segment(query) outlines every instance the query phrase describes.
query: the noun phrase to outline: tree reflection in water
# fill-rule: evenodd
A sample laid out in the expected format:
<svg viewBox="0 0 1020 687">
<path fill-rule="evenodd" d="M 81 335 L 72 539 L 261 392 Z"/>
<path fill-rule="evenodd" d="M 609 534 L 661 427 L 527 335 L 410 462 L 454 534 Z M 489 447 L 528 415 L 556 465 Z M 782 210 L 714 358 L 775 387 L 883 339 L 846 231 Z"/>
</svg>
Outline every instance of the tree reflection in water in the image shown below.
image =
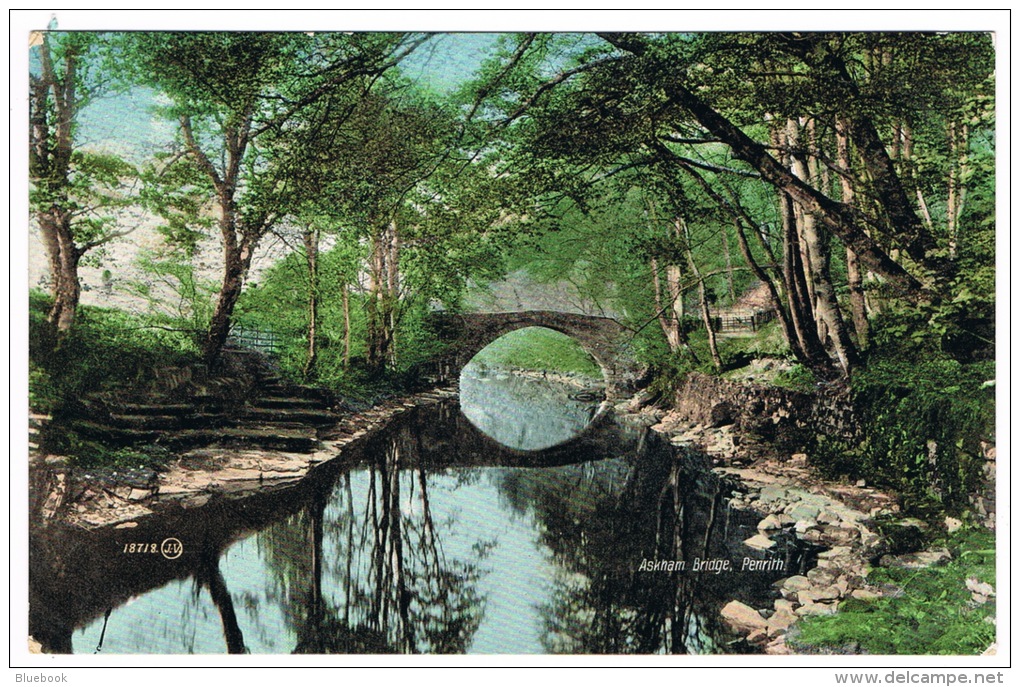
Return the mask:
<svg viewBox="0 0 1020 687">
<path fill-rule="evenodd" d="M 520 512 L 531 510 L 542 525 L 542 542 L 552 550 L 558 567 L 549 601 L 541 606 L 543 649 L 549 653 L 666 654 L 733 652 L 732 637 L 719 621 L 719 608 L 729 598 L 768 596 L 771 579 L 759 576 L 750 580 L 725 573 L 717 575 L 692 572 L 694 559 L 736 559 L 748 553 L 739 543 L 747 535 L 731 521 L 734 515 L 726 506 L 727 486 L 690 455 L 679 461 L 654 449 L 631 465 L 619 460 L 558 468 L 558 479 L 525 471 L 508 472 L 499 486 L 510 503 Z M 641 572 L 641 561 L 686 561 L 687 570 Z M 804 554 L 793 547 L 783 547 L 790 568 L 800 568 Z"/>
<path fill-rule="evenodd" d="M 481 620 L 484 602 L 476 590 L 479 573 L 476 564 L 446 558 L 440 544 L 443 529 L 454 528 L 455 522 L 436 523 L 429 498 L 429 471 L 422 460 L 418 439 L 406 428 L 389 439 L 376 462 L 340 475 L 331 493 L 316 497 L 306 510 L 259 533 L 260 546 L 280 588 L 285 590 L 285 618 L 297 639 L 295 653 L 465 653 Z"/>
<path fill-rule="evenodd" d="M 743 651 L 717 622 L 719 607 L 733 597 L 754 605 L 768 598 L 772 580 L 802 571 L 804 554 L 794 546 L 778 546 L 788 565 L 774 575 L 639 571 L 642 560 L 730 559 L 752 554 L 743 544 L 757 520 L 726 508 L 727 487 L 694 455 L 677 455 L 669 445 L 602 419 L 572 441 L 537 453 L 502 447 L 479 431 L 450 404 L 410 412 L 381 433 L 350 446 L 341 460 L 324 463 L 296 484 L 236 498 L 216 498 L 199 508 L 174 510 L 139 521 L 135 528 L 86 530 L 56 527 L 32 532 L 30 629 L 48 651 L 80 651 L 177 653 L 230 651 L 260 653 L 511 652 L 630 653 Z M 184 542 L 184 553 L 176 560 L 122 553 L 131 542 L 159 542 L 170 536 Z"/>
</svg>

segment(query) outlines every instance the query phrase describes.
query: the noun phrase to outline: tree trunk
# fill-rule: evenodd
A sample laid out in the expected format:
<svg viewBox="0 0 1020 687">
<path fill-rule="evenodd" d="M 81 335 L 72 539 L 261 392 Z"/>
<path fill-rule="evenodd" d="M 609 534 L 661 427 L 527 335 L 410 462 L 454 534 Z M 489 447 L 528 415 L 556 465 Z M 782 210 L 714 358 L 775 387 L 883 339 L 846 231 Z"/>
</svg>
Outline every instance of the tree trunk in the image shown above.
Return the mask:
<svg viewBox="0 0 1020 687">
<path fill-rule="evenodd" d="M 899 130 L 902 137 L 901 160 L 901 168 L 906 179 L 913 188 L 918 204 L 922 219 L 928 231 L 934 233 L 934 224 L 921 187 L 918 182 L 916 164 L 913 158 L 913 138 L 912 129 L 908 122 L 904 121 L 899 125 Z"/>
<path fill-rule="evenodd" d="M 206 336 L 203 353 L 206 364 L 212 367 L 216 364 L 223 347 L 229 335 L 232 325 L 232 313 L 241 293 L 243 286 L 243 270 L 236 255 L 229 255 L 225 263 L 222 282 L 217 301 Z"/>
<path fill-rule="evenodd" d="M 349 367 L 350 362 L 351 344 L 351 329 L 350 308 L 349 287 L 347 283 L 343 283 L 341 287 L 342 306 L 344 319 L 344 342 L 343 363 L 345 368 Z"/>
<path fill-rule="evenodd" d="M 746 214 L 735 202 L 728 202 L 695 170 L 688 167 L 687 171 L 698 183 L 708 196 L 720 206 L 729 211 L 732 217 L 741 254 L 755 276 L 766 286 L 770 301 L 779 319 L 785 340 L 796 358 L 806 363 L 807 356 L 800 343 L 790 314 L 785 308 L 779 286 L 758 262 L 753 255 L 742 222 L 746 222 L 758 238 L 766 256 L 775 261 L 771 248 L 767 243 L 751 217 Z M 781 267 L 778 274 L 782 277 L 783 273 Z"/>
<path fill-rule="evenodd" d="M 860 256 L 861 260 L 908 296 L 919 297 L 923 291 L 921 283 L 896 263 L 865 231 L 863 217 L 811 188 L 781 166 L 757 143 L 691 93 L 674 84 L 674 96 L 712 133 L 723 139 L 731 148 L 736 156 L 752 165 L 769 182 L 808 211 L 818 213 L 826 225 Z"/>
<path fill-rule="evenodd" d="M 698 290 L 701 313 L 706 332 L 711 357 L 717 372 L 721 372 L 723 367 L 722 360 L 717 348 L 716 334 L 712 326 L 712 322 L 704 279 L 694 259 L 691 243 L 689 228 L 681 216 L 675 220 L 675 230 L 682 239 L 688 263 L 692 273 L 698 281 Z"/>
<path fill-rule="evenodd" d="M 824 324 L 828 338 L 831 342 L 845 374 L 849 375 L 859 362 L 856 349 L 851 341 L 839 308 L 829 274 L 829 256 L 827 250 L 823 244 L 824 240 L 812 222 L 806 222 L 804 229 L 804 239 L 814 267 L 811 275 L 814 285 L 816 309 L 819 315 L 818 320 Z M 819 339 L 824 340 L 823 333 L 819 327 Z"/>
<path fill-rule="evenodd" d="M 654 299 L 657 316 L 660 326 L 666 338 L 670 351 L 675 353 L 680 349 L 683 343 L 682 332 L 679 322 L 676 317 L 676 310 L 674 304 L 664 302 L 659 273 L 660 269 L 657 258 L 652 257 L 650 261 L 654 294 Z"/>
<path fill-rule="evenodd" d="M 761 174 L 762 178 L 803 207 L 805 211 L 815 213 L 826 226 L 857 254 L 862 262 L 883 277 L 905 297 L 916 299 L 925 296 L 926 290 L 920 282 L 892 259 L 865 231 L 867 219 L 853 209 L 835 201 L 804 183 L 773 158 L 762 145 L 748 136 L 738 127 L 677 80 L 666 83 L 666 95 L 672 101 L 687 110 L 709 132 L 727 144 L 736 157 L 746 162 Z M 893 215 L 893 227 L 899 240 L 907 246 L 917 263 L 928 268 L 931 264 L 925 254 L 927 232 L 914 233 L 914 229 L 920 225 L 915 216 L 900 217 L 900 213 Z M 598 34 L 613 45 L 637 55 L 645 55 L 649 44 L 632 34 Z M 880 158 L 889 159 L 884 149 L 876 150 L 867 135 L 861 135 L 863 153 L 873 162 L 876 173 L 883 173 L 885 169 Z M 896 181 L 884 177 L 880 191 L 895 196 Z M 884 205 L 894 211 L 902 208 L 895 198 L 883 199 Z M 856 85 L 851 81 L 847 86 L 857 95 Z M 901 226 L 895 222 L 900 219 L 906 222 Z"/>
<path fill-rule="evenodd" d="M 397 348 L 397 335 L 399 320 L 399 306 L 400 298 L 399 289 L 400 281 L 399 277 L 400 265 L 400 238 L 395 221 L 390 223 L 390 233 L 387 245 L 387 301 L 388 305 L 387 320 L 387 326 L 389 345 L 387 353 L 387 362 L 392 365 L 396 365 L 398 353 Z"/>
<path fill-rule="evenodd" d="M 51 280 L 50 289 L 53 300 L 48 319 L 61 337 L 73 327 L 80 296 L 78 265 L 84 251 L 75 245 L 69 195 L 71 188 L 71 161 L 73 149 L 73 122 L 78 105 L 76 90 L 77 56 L 72 50 L 64 54 L 64 74 L 57 75 L 48 38 L 44 35 L 40 54 L 41 76 L 32 79 L 30 93 L 30 123 L 29 170 L 32 183 L 46 196 L 41 206 L 34 209 L 49 264 Z"/>
<path fill-rule="evenodd" d="M 381 313 L 383 297 L 382 289 L 383 273 L 384 268 L 380 237 L 376 236 L 372 240 L 371 252 L 369 258 L 368 281 L 368 293 L 365 303 L 366 315 L 367 365 L 374 370 L 382 369 L 384 363 L 382 351 L 384 346 L 381 319 Z"/>
<path fill-rule="evenodd" d="M 240 245 L 236 241 L 236 228 L 233 213 L 225 210 L 220 222 L 224 256 L 223 276 L 216 305 L 210 323 L 203 351 L 206 364 L 211 367 L 215 365 L 222 349 L 229 335 L 232 324 L 232 313 L 241 294 L 253 254 L 253 249 L 245 233 L 241 231 L 242 239 Z"/>
<path fill-rule="evenodd" d="M 959 221 L 962 214 L 967 189 L 964 180 L 967 170 L 967 150 L 969 143 L 969 132 L 966 123 L 951 121 L 948 126 L 949 131 L 950 159 L 948 182 L 947 223 L 948 244 L 950 257 L 955 258 L 958 245 Z"/>
<path fill-rule="evenodd" d="M 830 341 L 845 374 L 849 375 L 858 362 L 857 352 L 847 332 L 831 282 L 830 271 L 830 255 L 823 235 L 812 214 L 802 212 L 799 217 L 800 238 L 805 256 L 805 276 L 810 288 L 810 296 L 816 316 L 815 323 L 819 342 Z M 794 173 L 808 183 L 814 181 L 808 162 L 796 152 L 792 157 Z M 796 129 L 788 128 L 788 143 L 792 149 L 796 149 L 798 141 Z"/>
<path fill-rule="evenodd" d="M 741 252 L 752 271 L 761 282 L 766 285 L 770 302 L 780 322 L 785 341 L 797 359 L 806 361 L 806 356 L 797 336 L 791 317 L 784 305 L 779 289 L 774 281 L 757 262 L 753 256 L 743 227 L 738 217 L 734 216 L 733 220 Z"/>
<path fill-rule="evenodd" d="M 829 367 L 829 359 L 819 338 L 813 304 L 813 294 L 809 286 L 811 273 L 807 250 L 801 235 L 801 227 L 804 218 L 803 209 L 796 206 L 791 196 L 780 194 L 779 201 L 781 222 L 783 230 L 783 274 L 791 321 L 807 366 L 819 370 Z M 776 149 L 792 151 L 797 142 L 796 123 L 789 120 L 783 128 L 776 126 L 773 130 L 772 139 Z M 793 171 L 795 178 L 798 164 L 797 156 L 789 152 L 784 155 L 784 161 Z"/>
<path fill-rule="evenodd" d="M 207 365 L 214 367 L 231 329 L 233 312 L 242 291 L 257 243 L 273 223 L 266 216 L 251 225 L 241 225 L 237 209 L 237 191 L 251 124 L 250 116 L 242 117 L 243 124 L 229 124 L 224 128 L 225 158 L 222 175 L 201 148 L 195 138 L 190 117 L 182 115 L 179 121 L 186 148 L 200 169 L 208 176 L 216 190 L 220 216 L 219 224 L 224 260 L 223 276 L 220 290 L 203 347 L 203 354 Z"/>
<path fill-rule="evenodd" d="M 814 232 L 815 218 L 800 205 L 792 204 L 793 220 L 797 230 L 797 244 L 800 250 L 799 261 L 803 274 L 803 284 L 806 288 L 804 300 L 810 310 L 815 321 L 815 325 L 819 332 L 819 340 L 824 342 L 825 338 L 819 325 L 820 320 L 817 314 L 815 305 L 817 299 L 814 286 L 814 265 L 805 238 L 805 226 L 810 225 L 808 230 Z M 792 152 L 787 155 L 787 165 L 798 179 L 812 186 L 804 159 L 803 153 L 799 152 L 800 138 L 800 123 L 796 119 L 788 118 L 785 131 L 781 139 L 781 146 Z"/>
<path fill-rule="evenodd" d="M 847 105 L 849 132 L 861 156 L 872 184 L 873 195 L 888 220 L 888 232 L 917 264 L 937 274 L 943 271 L 945 264 L 936 255 L 937 244 L 934 237 L 924 226 L 911 206 L 903 184 L 896 172 L 894 163 L 872 120 L 863 115 L 863 98 L 842 56 L 823 45 L 821 37 L 808 40 L 799 37 L 787 42 L 791 51 L 831 82 L 834 90 L 843 94 Z M 881 58 L 884 64 L 891 63 L 892 56 L 887 51 Z M 864 255 L 858 250 L 859 256 L 864 259 Z"/>
<path fill-rule="evenodd" d="M 399 262 L 399 242 L 395 222 L 390 222 L 373 238 L 369 269 L 369 295 L 366 303 L 367 313 L 368 363 L 370 367 L 378 371 L 395 362 L 395 330 L 397 322 L 397 307 L 399 280 L 398 268 Z"/>
<path fill-rule="evenodd" d="M 829 367 L 828 357 L 817 335 L 817 331 L 814 325 L 814 317 L 807 291 L 805 280 L 805 269 L 801 259 L 801 249 L 799 235 L 795 219 L 795 210 L 791 199 L 786 196 L 780 196 L 780 206 L 784 238 L 784 275 L 790 318 L 806 364 L 813 369 L 818 370 Z"/>
<path fill-rule="evenodd" d="M 868 345 L 869 333 L 869 325 L 863 281 L 859 263 L 856 255 L 851 248 L 846 247 L 846 256 L 848 285 L 852 316 L 858 345 L 862 350 Z M 837 160 L 843 172 L 840 176 L 840 182 L 843 202 L 847 205 L 852 205 L 854 201 L 853 185 L 847 177 L 852 168 L 851 161 L 848 125 L 845 119 L 837 117 L 836 126 Z M 905 150 L 909 152 L 909 145 L 905 145 Z M 920 198 L 920 189 L 917 190 Z"/>
<path fill-rule="evenodd" d="M 81 255 L 73 240 L 68 222 L 62 222 L 58 229 L 57 236 L 59 246 L 58 269 L 54 302 L 50 315 L 50 320 L 60 335 L 65 334 L 73 327 L 75 320 L 77 307 L 80 299 L 80 283 L 78 275 L 78 266 Z"/>
<path fill-rule="evenodd" d="M 319 230 L 309 227 L 302 234 L 305 249 L 306 261 L 309 282 L 308 297 L 308 308 L 307 347 L 306 360 L 303 370 L 303 375 L 307 381 L 313 373 L 317 359 L 318 290 L 318 264 Z"/>
<path fill-rule="evenodd" d="M 728 294 L 730 303 L 736 302 L 736 297 L 733 273 L 733 269 L 727 230 L 723 227 L 719 233 L 721 237 L 725 264 L 726 266 L 726 273 Z"/>
<path fill-rule="evenodd" d="M 64 335 L 73 327 L 80 298 L 80 283 L 77 269 L 82 254 L 73 241 L 69 214 L 54 206 L 47 212 L 38 213 L 37 218 L 46 252 L 50 271 L 50 291 L 52 302 L 47 319 L 59 335 Z"/>
</svg>

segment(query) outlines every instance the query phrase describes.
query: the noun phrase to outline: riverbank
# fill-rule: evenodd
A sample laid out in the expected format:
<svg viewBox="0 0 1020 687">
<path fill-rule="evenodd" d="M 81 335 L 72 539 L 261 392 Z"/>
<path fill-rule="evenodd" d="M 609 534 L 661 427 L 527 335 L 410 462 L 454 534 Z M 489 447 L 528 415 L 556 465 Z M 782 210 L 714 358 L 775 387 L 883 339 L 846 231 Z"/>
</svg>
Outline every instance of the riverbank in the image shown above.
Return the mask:
<svg viewBox="0 0 1020 687">
<path fill-rule="evenodd" d="M 30 501 L 34 523 L 44 524 L 55 519 L 88 529 L 107 527 L 131 528 L 135 521 L 169 506 L 189 508 L 204 505 L 217 496 L 239 496 L 256 491 L 276 488 L 298 482 L 315 466 L 337 457 L 351 443 L 383 429 L 397 416 L 420 405 L 433 404 L 459 397 L 456 387 L 438 387 L 431 390 L 385 400 L 364 410 L 343 414 L 336 424 L 320 430 L 316 447 L 309 452 L 223 446 L 204 447 L 183 451 L 161 471 L 137 470 L 106 471 L 74 469 L 66 456 L 40 454 L 37 441 L 33 441 L 30 453 Z M 587 395 L 585 400 L 597 401 L 604 395 L 604 382 L 579 373 L 486 366 L 484 373 L 490 375 L 516 375 L 544 381 Z M 41 419 L 29 429 L 35 440 Z"/>
<path fill-rule="evenodd" d="M 675 445 L 695 448 L 710 455 L 715 473 L 737 480 L 741 488 L 733 492 L 729 506 L 760 516 L 757 532 L 743 543 L 753 550 L 767 551 L 774 547 L 777 535 L 790 534 L 819 549 L 817 566 L 803 575 L 790 576 L 775 583 L 777 597 L 770 608 L 752 608 L 734 600 L 724 606 L 721 615 L 730 628 L 767 654 L 824 653 L 834 650 L 808 646 L 796 639 L 806 618 L 834 616 L 845 606 L 897 598 L 905 593 L 901 586 L 872 581 L 874 569 L 921 571 L 949 563 L 954 557 L 945 546 L 926 547 L 922 542 L 936 538 L 929 523 L 903 516 L 899 496 L 859 480 L 853 482 L 825 479 L 802 449 L 789 453 L 797 424 L 807 417 L 836 428 L 848 421 L 848 412 L 838 394 L 833 401 L 760 385 L 694 378 L 684 383 L 672 408 L 665 410 L 650 405 L 650 395 L 640 395 L 616 406 L 634 424 L 646 426 Z M 967 608 L 988 602 L 994 595 L 993 585 L 967 578 L 967 590 L 980 589 Z M 980 508 L 988 500 L 979 494 L 976 499 L 983 522 L 994 525 L 994 516 Z M 963 523 L 953 518 L 945 518 L 943 534 L 959 531 Z M 849 642 L 837 650 L 842 653 L 861 653 L 860 642 Z M 993 468 L 989 477 L 993 493 L 995 447 L 986 447 L 986 456 Z M 763 448 L 761 429 L 773 441 Z M 817 407 L 824 407 L 829 417 L 819 417 Z M 994 643 L 984 653 L 995 653 Z"/>
<path fill-rule="evenodd" d="M 648 408 L 646 396 L 639 396 L 617 407 L 624 422 L 646 426 L 678 445 L 694 445 L 710 454 L 715 471 L 740 487 L 730 494 L 729 507 L 752 513 L 758 518 L 757 532 L 744 542 L 749 548 L 768 553 L 783 536 L 794 536 L 819 550 L 817 565 L 802 575 L 788 577 L 776 583 L 777 596 L 768 607 L 753 608 L 733 600 L 722 607 L 722 619 L 747 641 L 769 654 L 804 653 L 795 638 L 804 619 L 835 615 L 847 603 L 879 599 L 903 593 L 898 587 L 873 583 L 867 578 L 874 566 L 914 569 L 946 562 L 952 555 L 946 550 L 916 551 L 885 536 L 890 527 L 903 533 L 903 541 L 919 540 L 924 523 L 903 517 L 896 497 L 864 483 L 849 484 L 824 479 L 811 467 L 807 454 L 757 455 L 728 415 L 716 409 L 716 423 L 692 424 L 675 409 L 668 411 Z M 438 389 L 384 402 L 370 409 L 346 415 L 338 424 L 320 432 L 320 445 L 313 453 L 215 448 L 194 449 L 180 455 L 153 484 L 107 483 L 75 475 L 61 458 L 34 455 L 33 485 L 45 485 L 47 489 L 37 523 L 55 519 L 86 529 L 139 527 L 139 520 L 168 508 L 198 508 L 217 498 L 233 498 L 292 485 L 307 475 L 314 467 L 339 456 L 352 444 L 385 428 L 395 417 L 418 406 L 438 403 L 458 397 L 454 389 Z"/>
<path fill-rule="evenodd" d="M 470 365 L 476 373 L 494 376 L 505 375 L 511 375 L 552 382 L 575 388 L 579 391 L 593 393 L 598 392 L 604 396 L 605 383 L 603 379 L 581 373 L 507 366 L 494 366 L 471 363 Z"/>
<path fill-rule="evenodd" d="M 87 477 L 85 471 L 73 470 L 65 457 L 30 453 L 30 488 L 37 493 L 30 495 L 30 503 L 38 504 L 33 515 L 37 524 L 44 524 L 55 519 L 87 529 L 107 527 L 129 528 L 137 525 L 136 520 L 153 514 L 166 507 L 194 508 L 204 505 L 215 496 L 240 496 L 256 491 L 278 488 L 301 480 L 314 467 L 336 457 L 350 444 L 381 430 L 394 418 L 420 405 L 436 404 L 458 396 L 450 387 L 431 390 L 388 400 L 365 410 L 345 415 L 337 424 L 322 431 L 316 449 L 308 453 L 227 447 L 203 447 L 184 452 L 162 472 L 144 482 L 132 482 L 128 474 L 122 479 Z"/>
</svg>

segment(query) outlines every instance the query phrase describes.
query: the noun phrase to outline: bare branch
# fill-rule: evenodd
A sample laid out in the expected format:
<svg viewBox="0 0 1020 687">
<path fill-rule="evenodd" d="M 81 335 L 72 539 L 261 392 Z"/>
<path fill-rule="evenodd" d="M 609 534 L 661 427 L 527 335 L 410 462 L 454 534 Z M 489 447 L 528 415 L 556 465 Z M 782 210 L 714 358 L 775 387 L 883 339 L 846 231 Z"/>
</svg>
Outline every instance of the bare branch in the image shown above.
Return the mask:
<svg viewBox="0 0 1020 687">
<path fill-rule="evenodd" d="M 296 102 L 284 112 L 262 125 L 252 130 L 248 138 L 254 138 L 271 129 L 277 128 L 284 122 L 290 119 L 295 113 L 319 99 L 331 89 L 361 76 L 378 76 L 395 66 L 432 37 L 429 33 L 410 42 L 399 52 L 389 60 L 381 64 L 372 66 L 364 66 L 342 72 L 337 76 L 327 81 Z M 339 65 L 333 68 L 338 69 Z"/>
<path fill-rule="evenodd" d="M 705 162 L 694 160 L 677 154 L 672 151 L 668 151 L 672 159 L 685 165 L 717 173 L 734 174 L 750 178 L 761 178 L 760 174 L 756 172 L 734 168 L 715 165 Z M 668 150 L 665 146 L 661 146 L 661 150 Z"/>
<path fill-rule="evenodd" d="M 535 92 L 517 108 L 517 110 L 499 123 L 499 127 L 505 127 L 520 117 L 531 107 L 535 104 L 541 95 L 577 75 L 620 60 L 620 56 L 610 56 L 593 61 L 575 68 L 563 71 L 537 88 Z"/>
<path fill-rule="evenodd" d="M 186 145 L 189 153 L 193 156 L 198 164 L 210 177 L 214 184 L 218 193 L 222 194 L 225 191 L 224 182 L 216 168 L 198 145 L 194 137 L 190 115 L 181 115 L 180 120 L 181 129 L 184 136 Z"/>
<path fill-rule="evenodd" d="M 674 134 L 663 134 L 658 137 L 661 139 L 672 143 L 694 145 L 714 143 L 722 143 L 722 140 L 718 138 L 701 138 L 681 137 Z"/>
<path fill-rule="evenodd" d="M 99 246 L 114 240 L 129 235 L 141 226 L 137 225 L 128 229 L 112 232 L 103 236 L 83 244 L 75 249 L 81 254 Z"/>
</svg>

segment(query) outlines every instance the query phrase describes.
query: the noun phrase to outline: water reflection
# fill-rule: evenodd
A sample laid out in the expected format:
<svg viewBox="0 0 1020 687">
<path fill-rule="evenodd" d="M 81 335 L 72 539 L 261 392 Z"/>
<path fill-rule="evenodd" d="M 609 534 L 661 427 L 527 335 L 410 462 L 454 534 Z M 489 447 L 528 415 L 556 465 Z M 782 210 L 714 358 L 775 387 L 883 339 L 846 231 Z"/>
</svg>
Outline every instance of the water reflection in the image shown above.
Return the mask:
<svg viewBox="0 0 1020 687">
<path fill-rule="evenodd" d="M 688 571 L 642 573 L 642 560 L 738 559 L 753 553 L 741 544 L 755 523 L 725 508 L 726 487 L 691 456 L 678 460 L 670 446 L 635 432 L 596 422 L 577 439 L 547 451 L 525 452 L 502 446 L 475 429 L 452 404 L 409 412 L 387 431 L 350 448 L 343 459 L 322 465 L 297 485 L 240 499 L 215 499 L 205 507 L 148 518 L 132 529 L 88 532 L 54 529 L 32 533 L 30 631 L 50 651 L 141 653 L 461 653 L 472 652 L 667 653 L 743 651 L 717 622 L 719 608 L 732 597 L 764 606 L 772 579 L 793 574 L 804 565 L 804 553 L 787 542 L 780 547 L 788 569 L 778 573 L 695 575 Z M 125 543 L 159 541 L 171 535 L 185 543 L 179 559 L 123 554 Z"/>
<path fill-rule="evenodd" d="M 460 376 L 460 397 L 464 415 L 485 434 L 508 447 L 524 450 L 541 450 L 569 440 L 578 435 L 592 419 L 598 404 L 575 400 L 578 388 L 536 374 L 527 376 L 513 374 L 472 362 L 465 366 Z"/>
</svg>

